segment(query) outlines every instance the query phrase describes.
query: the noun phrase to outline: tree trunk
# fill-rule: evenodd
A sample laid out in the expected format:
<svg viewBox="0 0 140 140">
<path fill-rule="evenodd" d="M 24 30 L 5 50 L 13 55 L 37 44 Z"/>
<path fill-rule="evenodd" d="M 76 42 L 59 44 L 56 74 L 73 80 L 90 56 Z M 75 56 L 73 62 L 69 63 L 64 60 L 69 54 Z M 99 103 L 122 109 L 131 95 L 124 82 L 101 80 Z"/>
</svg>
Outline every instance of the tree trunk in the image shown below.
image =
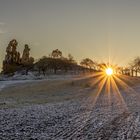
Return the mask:
<svg viewBox="0 0 140 140">
<path fill-rule="evenodd" d="M 26 75 L 28 75 L 28 71 L 29 71 L 27 67 L 26 71 Z"/>
<path fill-rule="evenodd" d="M 137 78 L 137 73 L 138 73 L 136 69 L 136 76 Z"/>
<path fill-rule="evenodd" d="M 134 70 L 132 68 L 131 73 L 132 78 L 134 75 Z"/>
<path fill-rule="evenodd" d="M 57 70 L 55 67 L 54 72 L 55 75 L 57 71 Z"/>
<path fill-rule="evenodd" d="M 43 74 L 45 77 L 45 70 L 43 70 Z"/>
<path fill-rule="evenodd" d="M 39 76 L 41 72 L 40 68 L 39 67 Z"/>
</svg>

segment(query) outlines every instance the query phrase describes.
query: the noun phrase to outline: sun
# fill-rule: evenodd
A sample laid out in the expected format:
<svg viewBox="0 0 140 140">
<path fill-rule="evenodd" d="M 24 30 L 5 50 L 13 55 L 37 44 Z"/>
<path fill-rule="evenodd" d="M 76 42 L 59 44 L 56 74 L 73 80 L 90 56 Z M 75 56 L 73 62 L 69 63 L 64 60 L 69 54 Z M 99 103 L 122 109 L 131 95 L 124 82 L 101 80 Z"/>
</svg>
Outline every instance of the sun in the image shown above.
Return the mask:
<svg viewBox="0 0 140 140">
<path fill-rule="evenodd" d="M 111 76 L 113 73 L 113 69 L 111 68 L 107 68 L 105 71 L 108 76 Z"/>
</svg>

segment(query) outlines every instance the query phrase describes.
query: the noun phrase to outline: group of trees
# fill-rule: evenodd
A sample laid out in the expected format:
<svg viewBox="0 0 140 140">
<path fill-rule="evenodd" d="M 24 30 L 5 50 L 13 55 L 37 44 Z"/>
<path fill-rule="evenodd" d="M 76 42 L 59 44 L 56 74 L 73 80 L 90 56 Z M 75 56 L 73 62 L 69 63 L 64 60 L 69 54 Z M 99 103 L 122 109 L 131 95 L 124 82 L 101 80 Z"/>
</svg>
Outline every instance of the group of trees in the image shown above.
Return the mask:
<svg viewBox="0 0 140 140">
<path fill-rule="evenodd" d="M 79 66 L 75 59 L 74 58 L 71 54 L 68 54 L 68 57 L 65 57 L 63 56 L 61 51 L 57 49 L 55 50 L 53 50 L 51 54 L 49 56 L 45 56 L 41 58 L 34 64 L 36 69 L 38 69 L 38 70 L 40 74 L 43 73 L 45 75 L 47 71 L 52 72 L 55 74 L 58 72 L 56 71 L 61 71 L 66 72 L 70 71 L 77 72 L 91 72 L 96 71 L 98 70 L 97 65 L 97 63 L 92 60 L 88 58 L 83 59 L 80 63 L 80 64 Z"/>
<path fill-rule="evenodd" d="M 112 64 L 111 67 L 113 67 L 116 74 L 121 74 L 131 76 L 135 76 L 137 77 L 140 73 L 140 57 L 135 57 L 128 65 L 127 67 L 121 67 L 116 65 L 112 66 Z M 81 65 L 90 69 L 92 69 L 96 71 L 101 71 L 110 65 L 110 64 L 102 63 L 98 63 L 94 61 L 90 60 L 92 59 L 87 58 L 85 59 L 83 59 L 80 64 Z"/>
<path fill-rule="evenodd" d="M 91 71 L 96 69 L 96 64 L 91 59 L 87 58 L 83 59 L 80 63 L 80 65 L 78 65 L 73 56 L 70 54 L 66 57 L 63 56 L 61 51 L 57 49 L 52 51 L 50 55 L 48 56 L 44 56 L 35 62 L 33 57 L 29 57 L 30 54 L 29 53 L 30 49 L 26 43 L 24 48 L 22 56 L 21 57 L 20 53 L 16 51 L 18 43 L 14 38 L 13 40 L 11 40 L 6 49 L 6 53 L 5 57 L 3 61 L 3 74 L 14 74 L 14 72 L 19 71 L 24 71 L 25 69 L 25 73 L 28 74 L 28 71 L 31 70 L 38 70 L 39 74 L 43 73 L 45 75 L 48 71 L 53 73 L 56 74 L 58 70 L 59 71 L 63 72 L 74 71 L 72 72 L 85 71 L 83 72 Z"/>
<path fill-rule="evenodd" d="M 81 66 L 91 69 L 97 70 L 97 63 L 92 60 L 88 58 L 84 58 L 86 59 L 83 59 L 80 63 Z"/>
<path fill-rule="evenodd" d="M 5 58 L 3 62 L 3 73 L 5 74 L 9 73 L 13 73 L 16 71 L 26 70 L 26 74 L 28 74 L 28 71 L 31 70 L 36 70 L 40 73 L 39 74 L 43 73 L 44 75 L 48 72 L 51 72 L 55 74 L 59 71 L 61 72 L 65 72 L 72 71 L 77 73 L 78 72 L 89 72 L 102 71 L 111 64 L 102 63 L 98 63 L 89 58 L 82 59 L 80 63 L 78 64 L 72 55 L 70 54 L 66 57 L 63 56 L 62 52 L 58 49 L 53 50 L 49 56 L 43 56 L 43 57 L 39 59 L 34 63 L 34 58 L 29 56 L 30 55 L 29 53 L 30 49 L 28 45 L 26 44 L 25 44 L 22 56 L 20 56 L 20 53 L 16 50 L 17 48 L 18 42 L 14 39 L 10 41 L 7 48 L 6 49 L 6 53 Z M 112 66 L 117 74 L 122 74 L 132 76 L 138 76 L 138 75 L 140 72 L 140 57 L 137 57 L 133 60 L 132 60 L 128 67 L 120 67 L 116 65 L 114 66 Z"/>
<path fill-rule="evenodd" d="M 130 75 L 133 76 L 138 76 L 138 73 L 140 73 L 140 57 L 138 57 L 134 58 L 129 64 L 129 67 L 128 68 L 130 71 Z"/>
<path fill-rule="evenodd" d="M 33 65 L 34 61 L 34 58 L 32 57 L 30 57 L 30 49 L 27 43 L 26 45 L 25 43 L 24 48 L 22 55 L 21 56 L 20 52 L 17 51 L 18 43 L 16 39 L 12 39 L 14 40 L 11 40 L 6 48 L 6 53 L 5 57 L 3 61 L 3 73 L 6 74 L 14 74 L 14 72 L 19 71 L 24 69 L 26 72 L 27 75 L 29 70 Z"/>
<path fill-rule="evenodd" d="M 52 70 L 55 75 L 59 69 L 60 70 L 66 72 L 69 70 L 75 70 L 79 67 L 78 66 L 76 62 L 70 54 L 69 53 L 68 58 L 62 56 L 62 52 L 57 49 L 57 50 L 52 51 L 51 55 L 47 57 L 48 56 L 45 56 L 40 59 L 34 64 L 35 66 L 35 68 L 37 68 L 39 72 L 40 75 L 41 73 L 41 72 L 45 75 L 47 71 L 51 72 Z"/>
</svg>

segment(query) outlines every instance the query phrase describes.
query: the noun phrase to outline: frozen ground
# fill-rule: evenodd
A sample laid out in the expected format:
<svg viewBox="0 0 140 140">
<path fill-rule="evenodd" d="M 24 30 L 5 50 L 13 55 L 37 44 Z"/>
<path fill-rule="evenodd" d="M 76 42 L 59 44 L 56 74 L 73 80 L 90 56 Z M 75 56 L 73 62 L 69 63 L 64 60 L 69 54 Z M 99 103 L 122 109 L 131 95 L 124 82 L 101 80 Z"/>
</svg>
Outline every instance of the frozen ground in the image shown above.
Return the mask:
<svg viewBox="0 0 140 140">
<path fill-rule="evenodd" d="M 58 79 L 68 79 L 76 77 L 80 77 L 80 74 L 75 75 L 77 74 L 57 74 L 59 75 L 54 74 L 56 75 L 50 74 L 43 76 L 45 75 L 38 75 L 37 73 L 29 72 L 28 75 L 25 75 L 24 73 L 24 75 L 20 73 L 16 73 L 12 76 L 0 75 L 0 81 L 11 81 L 15 80 L 13 81 L 18 80 L 18 81 L 25 80 L 39 80 L 44 79 L 51 80 L 55 79 L 53 80 Z"/>
<path fill-rule="evenodd" d="M 80 75 L 50 75 L 42 76 L 44 75 L 36 76 L 32 73 L 27 74 L 29 75 L 14 74 L 16 75 L 9 77 L 0 76 L 0 91 L 4 88 L 10 85 L 14 85 L 19 83 L 23 83 L 34 82 L 43 81 L 48 80 L 46 81 L 53 80 L 60 80 L 69 79 L 78 78 L 82 79 Z"/>
<path fill-rule="evenodd" d="M 4 98 L 6 100 L 12 99 L 13 103 L 17 105 L 19 100 L 23 102 L 23 105 L 17 106 L 16 107 L 2 106 L 0 110 L 0 139 L 3 140 L 68 140 L 86 140 L 90 139 L 97 140 L 134 140 L 132 139 L 140 140 L 140 86 L 139 82 L 136 87 L 132 87 L 136 92 L 130 90 L 120 90 L 121 96 L 116 92 L 112 92 L 112 90 L 110 94 L 107 94 L 104 89 L 98 96 L 98 88 L 93 87 L 88 85 L 84 86 L 82 84 L 88 81 L 82 81 L 78 85 L 79 81 L 70 81 L 60 80 L 47 83 L 45 81 L 40 83 L 38 86 L 43 88 L 39 89 L 36 84 L 28 84 L 20 87 L 12 87 L 8 90 L 2 90 L 0 98 Z M 24 98 L 25 103 L 22 99 L 26 94 L 28 94 L 28 99 Z M 18 92 L 16 100 L 14 93 L 16 91 Z M 43 102 L 41 103 L 36 103 L 35 99 Z M 44 88 L 44 84 L 48 85 L 48 87 Z M 28 92 L 34 92 L 30 95 Z M 26 88 L 24 87 L 28 88 L 24 91 L 22 90 Z M 48 102 L 44 102 L 45 98 Z M 50 86 L 52 87 L 50 91 Z M 24 92 L 24 96 L 22 95 Z"/>
<path fill-rule="evenodd" d="M 6 86 L 14 85 L 20 83 L 18 84 L 22 83 L 33 82 L 33 80 L 19 80 L 11 81 L 13 80 L 9 80 L 7 81 L 0 81 L 0 91 L 4 88 L 8 87 Z"/>
</svg>

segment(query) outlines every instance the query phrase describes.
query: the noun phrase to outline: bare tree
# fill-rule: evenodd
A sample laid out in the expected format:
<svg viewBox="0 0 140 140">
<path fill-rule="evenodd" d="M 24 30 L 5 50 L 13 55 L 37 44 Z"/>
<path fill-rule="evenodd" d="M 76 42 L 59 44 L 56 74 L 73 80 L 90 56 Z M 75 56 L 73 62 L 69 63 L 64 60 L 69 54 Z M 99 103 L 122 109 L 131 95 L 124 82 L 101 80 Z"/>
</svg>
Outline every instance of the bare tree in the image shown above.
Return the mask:
<svg viewBox="0 0 140 140">
<path fill-rule="evenodd" d="M 140 71 L 140 57 L 136 57 L 129 65 L 130 65 L 132 75 L 133 77 L 134 73 L 135 71 L 135 76 L 138 76 L 138 74 Z"/>
<path fill-rule="evenodd" d="M 70 63 L 77 64 L 77 63 L 74 59 L 74 57 L 70 54 L 68 54 L 68 60 Z"/>
<path fill-rule="evenodd" d="M 99 63 L 98 66 L 98 71 L 103 71 L 107 68 L 107 64 L 103 63 Z"/>
<path fill-rule="evenodd" d="M 129 64 L 129 68 L 131 72 L 131 75 L 133 78 L 135 70 L 135 66 L 133 62 L 130 62 Z"/>
<path fill-rule="evenodd" d="M 88 58 L 83 59 L 80 63 L 80 65 L 90 69 L 92 69 L 96 70 L 96 66 L 95 62 Z"/>
</svg>

